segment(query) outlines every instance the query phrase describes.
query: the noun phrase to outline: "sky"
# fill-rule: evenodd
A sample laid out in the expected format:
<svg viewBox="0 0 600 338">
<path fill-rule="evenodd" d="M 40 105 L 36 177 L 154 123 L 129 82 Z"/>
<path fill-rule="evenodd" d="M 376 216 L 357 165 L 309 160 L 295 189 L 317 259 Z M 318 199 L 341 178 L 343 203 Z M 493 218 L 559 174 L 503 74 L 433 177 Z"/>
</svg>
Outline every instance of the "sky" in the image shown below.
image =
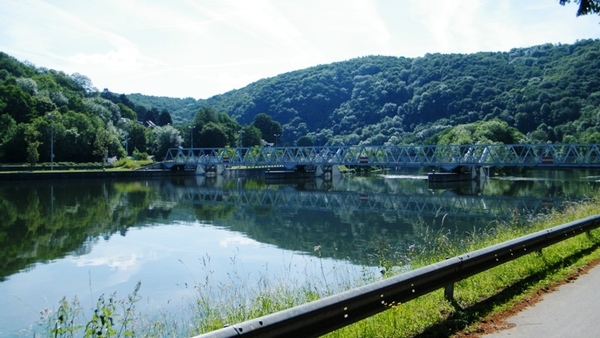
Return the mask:
<svg viewBox="0 0 600 338">
<path fill-rule="evenodd" d="M 37 66 L 87 76 L 98 90 L 108 89 L 115 93 L 139 93 L 147 95 L 202 99 L 243 87 L 255 81 L 292 71 L 369 55 L 383 55 L 415 58 L 430 53 L 472 53 L 482 51 L 502 51 L 548 43 L 570 44 L 582 39 L 600 38 L 600 15 L 576 16 L 577 4 L 562 6 L 555 0 L 250 0 L 0 0 L 0 51 Z"/>
</svg>

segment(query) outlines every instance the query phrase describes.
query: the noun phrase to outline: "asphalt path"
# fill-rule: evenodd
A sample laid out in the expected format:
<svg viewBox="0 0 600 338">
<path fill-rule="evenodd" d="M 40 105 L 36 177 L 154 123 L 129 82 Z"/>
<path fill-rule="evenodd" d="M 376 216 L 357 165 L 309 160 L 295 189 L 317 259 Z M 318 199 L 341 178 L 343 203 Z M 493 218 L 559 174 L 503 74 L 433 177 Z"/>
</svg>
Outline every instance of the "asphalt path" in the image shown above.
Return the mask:
<svg viewBox="0 0 600 338">
<path fill-rule="evenodd" d="M 485 335 L 484 338 L 512 337 L 600 337 L 600 265 L 597 265 L 586 273 L 579 276 L 576 280 L 559 286 L 557 290 L 547 294 L 537 303 L 506 319 L 507 323 L 515 325 L 510 328 Z"/>
</svg>

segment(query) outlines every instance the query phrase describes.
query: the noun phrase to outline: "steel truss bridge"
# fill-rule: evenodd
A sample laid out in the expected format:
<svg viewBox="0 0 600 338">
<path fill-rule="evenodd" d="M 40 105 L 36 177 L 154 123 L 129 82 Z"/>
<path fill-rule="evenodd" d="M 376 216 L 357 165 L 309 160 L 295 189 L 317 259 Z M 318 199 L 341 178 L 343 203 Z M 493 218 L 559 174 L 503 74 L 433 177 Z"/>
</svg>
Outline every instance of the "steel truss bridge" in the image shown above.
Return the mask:
<svg viewBox="0 0 600 338">
<path fill-rule="evenodd" d="M 431 145 L 419 146 L 415 145 L 393 146 L 330 146 L 308 147 L 265 147 L 243 148 L 169 148 L 162 165 L 168 168 L 204 168 L 220 165 L 228 167 L 242 166 L 247 167 L 283 167 L 290 169 L 300 166 L 308 166 L 323 167 L 340 165 L 353 166 L 410 167 L 437 167 L 449 170 L 459 167 L 475 167 L 479 168 L 492 167 L 600 167 L 600 147 L 596 144 L 478 144 L 474 145 Z"/>
<path fill-rule="evenodd" d="M 193 204 L 214 205 L 251 206 L 285 208 L 305 210 L 319 210 L 339 212 L 345 214 L 353 212 L 365 212 L 382 213 L 390 215 L 431 215 L 474 216 L 508 219 L 517 216 L 521 217 L 536 215 L 548 209 L 561 208 L 565 199 L 547 198 L 516 198 L 504 196 L 460 195 L 448 192 L 437 194 L 402 194 L 368 193 L 341 191 L 295 191 L 291 192 L 284 189 L 262 189 L 256 190 L 213 188 L 190 187 L 185 189 L 178 189 L 173 191 L 173 198 L 179 201 Z"/>
</svg>

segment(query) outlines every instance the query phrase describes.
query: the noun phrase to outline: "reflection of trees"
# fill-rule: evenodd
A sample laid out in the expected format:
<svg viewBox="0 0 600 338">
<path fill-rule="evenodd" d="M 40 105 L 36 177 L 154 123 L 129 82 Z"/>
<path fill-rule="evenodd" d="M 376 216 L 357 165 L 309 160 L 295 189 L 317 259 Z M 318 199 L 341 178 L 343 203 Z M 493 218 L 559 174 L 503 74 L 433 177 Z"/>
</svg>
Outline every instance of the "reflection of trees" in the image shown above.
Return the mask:
<svg viewBox="0 0 600 338">
<path fill-rule="evenodd" d="M 319 256 L 350 260 L 356 264 L 371 265 L 376 264 L 377 248 L 383 243 L 389 246 L 388 250 L 402 257 L 412 244 L 419 241 L 418 236 L 427 231 L 434 232 L 446 229 L 453 236 L 458 237 L 476 227 L 490 227 L 490 219 L 484 219 L 478 224 L 469 218 L 454 215 L 425 215 L 415 220 L 415 215 L 402 215 L 395 213 L 379 213 L 360 211 L 345 213 L 335 210 L 288 209 L 266 214 L 263 207 L 258 214 L 255 207 L 238 207 L 236 212 L 229 218 L 216 224 L 226 226 L 232 230 L 241 232 L 262 243 L 269 243 L 287 250 L 316 254 L 313 247 L 320 246 Z"/>
<path fill-rule="evenodd" d="M 37 262 L 47 262 L 71 254 L 84 254 L 90 251 L 89 241 L 98 237 L 109 237 L 116 233 L 124 235 L 129 227 L 146 219 L 154 219 L 168 216 L 169 209 L 156 203 L 159 196 L 154 188 L 145 186 L 139 182 L 119 182 L 69 181 L 55 183 L 26 182 L 8 183 L 0 185 L 0 246 L 0 278 L 4 278 Z"/>
<path fill-rule="evenodd" d="M 420 246 L 422 233 L 440 231 L 458 237 L 473 230 L 491 226 L 495 219 L 456 214 L 404 214 L 399 208 L 415 201 L 409 198 L 389 200 L 382 198 L 388 194 L 400 196 L 419 196 L 418 201 L 433 200 L 443 194 L 453 201 L 455 196 L 447 192 L 428 190 L 426 182 L 419 180 L 386 180 L 374 178 L 357 178 L 351 181 L 343 181 L 337 187 L 311 192 L 307 185 L 300 188 L 252 183 L 247 191 L 236 184 L 230 184 L 222 189 L 200 183 L 193 179 L 152 180 L 148 181 L 104 181 L 16 182 L 0 183 L 0 280 L 38 262 L 47 262 L 70 254 L 79 255 L 89 252 L 95 240 L 119 234 L 124 237 L 131 226 L 137 227 L 191 220 L 204 221 L 245 234 L 255 240 L 285 249 L 316 255 L 313 248 L 320 246 L 319 256 L 347 259 L 358 264 L 373 264 L 372 258 L 383 242 L 389 245 L 389 251 L 404 253 L 412 243 Z M 543 198 L 578 198 L 594 195 L 599 190 L 594 185 L 571 181 L 561 174 L 548 180 L 495 181 L 485 185 L 483 194 L 497 196 L 537 196 Z M 262 204 L 259 198 L 261 189 L 286 192 L 282 195 L 269 195 L 269 205 Z M 368 203 L 393 204 L 394 208 L 367 209 Z M 275 198 L 294 200 L 298 197 L 302 205 L 280 203 Z M 248 200 L 233 199 L 238 192 L 248 191 Z M 327 200 L 338 200 L 342 204 L 323 204 Z M 308 202 L 316 202 L 314 208 Z"/>
<path fill-rule="evenodd" d="M 222 219 L 227 219 L 232 213 L 235 209 L 235 206 L 231 205 L 204 205 L 200 204 L 194 206 L 194 214 L 197 220 L 202 221 L 206 221 L 211 222 L 215 220 Z"/>
</svg>

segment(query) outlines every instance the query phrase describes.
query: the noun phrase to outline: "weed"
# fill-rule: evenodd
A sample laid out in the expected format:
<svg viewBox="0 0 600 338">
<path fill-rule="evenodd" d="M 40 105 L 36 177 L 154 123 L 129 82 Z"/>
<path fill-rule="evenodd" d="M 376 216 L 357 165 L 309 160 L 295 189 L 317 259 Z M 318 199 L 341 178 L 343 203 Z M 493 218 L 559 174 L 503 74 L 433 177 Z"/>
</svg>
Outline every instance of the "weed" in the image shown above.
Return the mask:
<svg viewBox="0 0 600 338">
<path fill-rule="evenodd" d="M 293 271 L 303 271 L 290 261 L 287 267 L 287 276 L 260 275 L 257 283 L 250 283 L 247 276 L 236 270 L 228 275 L 230 280 L 226 283 L 212 283 L 213 270 L 208 255 L 199 259 L 205 270 L 205 277 L 193 286 L 195 302 L 190 305 L 189 325 L 167 313 L 155 318 L 147 319 L 136 312 L 135 305 L 138 301 L 139 282 L 132 294 L 118 301 L 113 293 L 107 300 L 103 295 L 98 299 L 92 318 L 83 326 L 76 323 L 81 317 L 81 308 L 76 298 L 70 303 L 63 299 L 56 313 L 48 314 L 47 331 L 41 336 L 64 337 L 77 337 L 188 336 L 221 328 L 226 325 L 265 315 L 317 299 L 324 296 L 376 281 L 402 271 L 399 267 L 415 268 L 438 262 L 444 259 L 522 236 L 532 232 L 584 218 L 598 213 L 600 209 L 598 200 L 591 200 L 587 203 L 569 205 L 561 212 L 554 211 L 550 215 L 537 217 L 530 223 L 518 222 L 516 217 L 505 223 L 500 223 L 492 229 L 470 231 L 464 236 L 455 236 L 446 228 L 435 231 L 422 223 L 415 228 L 422 233 L 419 242 L 409 243 L 405 256 L 401 256 L 383 239 L 372 254 L 380 269 L 379 275 L 364 267 L 358 272 L 335 270 L 328 272 L 324 269 L 319 244 L 313 248 L 320 267 L 319 276 L 309 275 L 305 268 L 306 280 L 300 283 L 291 277 Z M 377 337 L 446 336 L 472 325 L 489 313 L 507 308 L 522 295 L 550 284 L 591 260 L 600 258 L 600 229 L 585 235 L 575 237 L 544 249 L 540 253 L 528 255 L 455 283 L 455 304 L 445 300 L 442 289 L 402 304 L 388 304 L 389 310 L 329 334 L 330 337 Z M 490 306 L 485 301 L 490 299 L 498 301 Z M 234 256 L 230 263 L 235 267 L 237 262 Z M 359 276 L 353 280 L 347 280 L 350 275 Z M 516 291 L 507 292 L 516 287 Z"/>
</svg>

